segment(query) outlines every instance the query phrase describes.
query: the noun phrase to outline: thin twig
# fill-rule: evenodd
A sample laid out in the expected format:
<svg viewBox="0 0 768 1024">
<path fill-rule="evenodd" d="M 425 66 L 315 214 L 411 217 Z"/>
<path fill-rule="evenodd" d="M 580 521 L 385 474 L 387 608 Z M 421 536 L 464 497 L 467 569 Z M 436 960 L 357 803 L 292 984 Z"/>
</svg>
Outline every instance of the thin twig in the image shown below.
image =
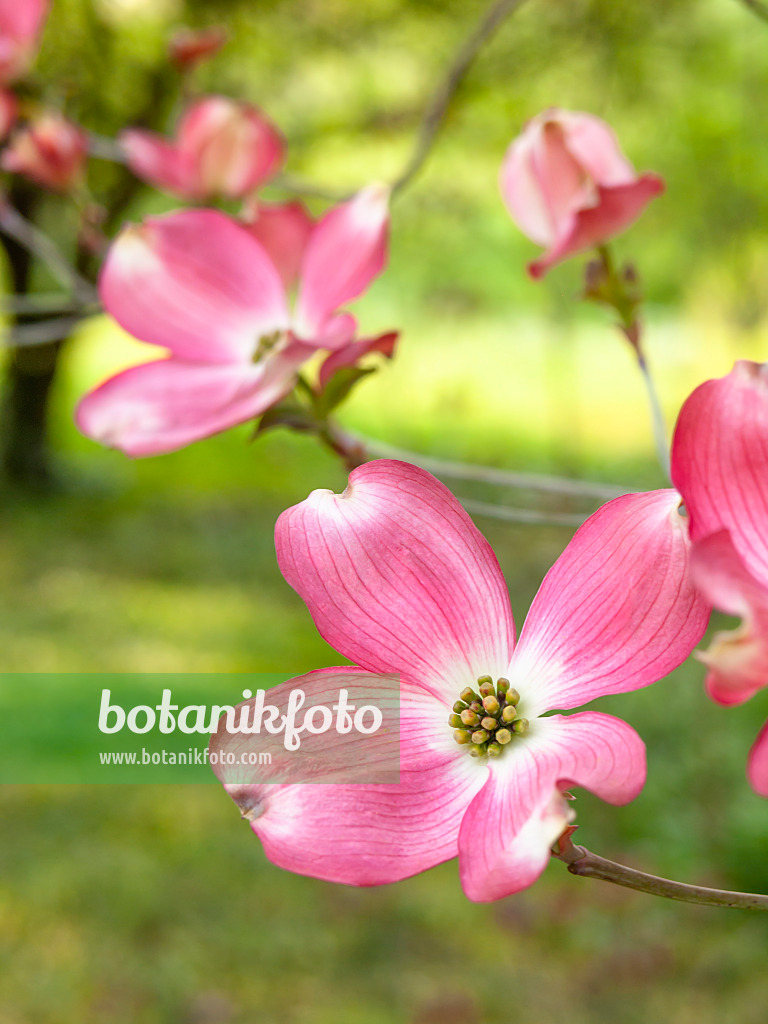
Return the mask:
<svg viewBox="0 0 768 1024">
<path fill-rule="evenodd" d="M 65 317 L 58 317 L 33 323 L 23 324 L 9 329 L 3 343 L 8 347 L 19 348 L 46 344 L 50 342 L 62 340 L 70 336 L 75 329 L 84 319 L 81 314 Z"/>
<path fill-rule="evenodd" d="M 654 440 L 658 461 L 667 478 L 671 480 L 670 445 L 663 413 L 654 381 L 645 356 L 638 349 L 637 354 L 638 365 L 645 385 L 651 416 Z"/>
<path fill-rule="evenodd" d="M 91 131 L 88 134 L 88 150 L 90 155 L 99 159 L 125 165 L 126 161 L 125 153 L 119 142 L 115 139 Z"/>
<path fill-rule="evenodd" d="M 588 516 L 568 513 L 557 513 L 517 507 L 498 505 L 457 496 L 457 499 L 470 514 L 488 517 L 510 522 L 528 525 L 567 527 L 571 528 L 581 526 Z"/>
<path fill-rule="evenodd" d="M 584 877 L 596 878 L 639 891 L 679 901 L 704 905 L 762 910 L 768 910 L 768 895 L 735 892 L 687 884 L 648 874 L 596 855 L 581 846 L 574 846 L 568 837 L 559 839 L 559 851 L 553 851 L 553 855 L 565 863 L 570 873 Z"/>
<path fill-rule="evenodd" d="M 392 184 L 393 193 L 401 191 L 420 171 L 433 145 L 447 111 L 456 92 L 480 50 L 493 36 L 505 20 L 521 6 L 524 0 L 495 0 L 487 10 L 474 31 L 462 44 L 450 65 L 442 81 L 438 84 L 424 113 L 411 157 L 402 172 Z"/>
<path fill-rule="evenodd" d="M 768 22 L 768 4 L 764 3 L 763 0 L 740 0 L 740 2 L 759 18 L 764 21 Z"/>
<path fill-rule="evenodd" d="M 397 459 L 418 465 L 439 477 L 443 476 L 454 479 L 460 479 L 499 486 L 533 490 L 579 497 L 607 500 L 626 493 L 626 489 L 618 485 L 535 474 L 514 472 L 487 466 L 445 460 L 408 451 L 359 435 L 354 435 L 352 439 L 364 447 L 367 452 L 378 457 Z"/>
<path fill-rule="evenodd" d="M 18 295 L 0 295 L 0 311 L 11 314 L 60 314 L 78 311 L 82 307 L 71 295 L 57 292 L 40 292 Z"/>
<path fill-rule="evenodd" d="M 464 40 L 433 93 L 423 113 L 412 151 L 404 168 L 391 185 L 393 195 L 403 190 L 421 170 L 435 142 L 443 121 L 457 90 L 483 46 L 493 37 L 504 21 L 523 4 L 525 0 L 495 0 L 486 11 L 474 31 Z M 336 202 L 348 200 L 351 194 L 328 188 L 318 186 L 285 176 L 278 176 L 271 183 L 293 194 Z"/>
<path fill-rule="evenodd" d="M 95 288 L 77 272 L 52 239 L 24 217 L 10 204 L 3 202 L 0 205 L 0 231 L 14 240 L 47 265 L 51 272 L 63 286 L 71 290 L 73 295 L 83 304 L 98 303 L 98 295 Z"/>
<path fill-rule="evenodd" d="M 585 287 L 582 298 L 611 308 L 616 313 L 617 321 L 616 325 L 622 335 L 629 343 L 635 355 L 645 385 L 651 419 L 655 448 L 659 464 L 668 479 L 670 478 L 670 444 L 664 417 L 652 374 L 645 356 L 642 340 L 642 324 L 639 314 L 641 296 L 637 271 L 631 264 L 618 269 L 609 245 L 604 243 L 597 247 L 597 260 L 589 262 L 585 269 Z"/>
</svg>

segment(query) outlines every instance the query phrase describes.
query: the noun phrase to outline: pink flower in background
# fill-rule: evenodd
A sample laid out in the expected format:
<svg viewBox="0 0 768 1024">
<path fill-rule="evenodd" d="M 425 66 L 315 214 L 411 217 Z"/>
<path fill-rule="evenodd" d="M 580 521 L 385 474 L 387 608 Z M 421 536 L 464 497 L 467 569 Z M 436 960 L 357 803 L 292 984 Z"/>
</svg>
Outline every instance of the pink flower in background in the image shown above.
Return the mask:
<svg viewBox="0 0 768 1024">
<path fill-rule="evenodd" d="M 615 717 L 590 711 L 568 716 L 546 714 L 551 709 L 571 709 L 602 695 L 634 690 L 664 677 L 688 655 L 707 627 L 708 607 L 689 582 L 687 521 L 678 514 L 679 496 L 672 490 L 622 496 L 602 508 L 582 526 L 543 582 L 517 644 L 506 585 L 491 548 L 449 490 L 427 472 L 405 463 L 382 460 L 355 469 L 342 496 L 321 489 L 281 515 L 276 528 L 277 557 L 284 576 L 306 603 L 323 638 L 364 672 L 401 679 L 401 782 L 396 785 L 231 785 L 227 789 L 249 818 L 270 859 L 283 868 L 337 882 L 366 886 L 397 881 L 458 855 L 463 888 L 473 901 L 495 900 L 530 885 L 546 867 L 551 846 L 573 818 L 564 791 L 581 784 L 611 803 L 622 804 L 636 797 L 645 780 L 644 746 L 634 730 Z M 342 670 L 330 668 L 303 678 L 304 688 L 317 676 L 317 685 Z"/>
<path fill-rule="evenodd" d="M 298 282 L 305 253 L 316 225 L 306 208 L 301 202 L 295 201 L 283 204 L 269 204 L 255 201 L 247 207 L 242 216 L 242 222 L 251 234 L 264 246 L 277 268 L 286 289 L 292 289 Z M 332 351 L 320 366 L 317 384 L 321 390 L 327 385 L 334 374 L 341 368 L 355 365 L 368 354 L 378 353 L 388 358 L 393 357 L 399 335 L 395 332 L 387 332 L 378 336 L 352 341 Z"/>
<path fill-rule="evenodd" d="M 301 280 L 293 314 L 289 309 L 285 285 L 267 251 L 248 231 L 221 213 L 211 210 L 178 211 L 125 229 L 109 251 L 100 278 L 100 293 L 105 308 L 129 334 L 167 350 L 168 357 L 137 366 L 112 377 L 81 400 L 76 419 L 83 434 L 135 457 L 165 453 L 259 416 L 293 389 L 298 367 L 318 349 L 342 349 L 353 340 L 357 321 L 349 314 L 337 314 L 337 309 L 358 297 L 385 266 L 388 227 L 387 190 L 373 185 L 322 217 L 301 260 Z"/>
<path fill-rule="evenodd" d="M 4 89 L 0 88 L 0 142 L 8 136 L 16 121 L 18 113 L 18 103 L 14 94 Z"/>
<path fill-rule="evenodd" d="M 153 132 L 136 129 L 125 130 L 120 138 L 129 165 L 136 175 L 152 185 L 184 199 L 201 200 L 219 197 L 242 198 L 262 185 L 279 170 L 284 157 L 284 142 L 278 130 L 256 107 L 221 96 L 212 96 L 196 101 L 186 110 L 180 121 L 175 139 L 169 140 Z"/>
<path fill-rule="evenodd" d="M 622 152 L 611 128 L 602 120 L 589 114 L 569 112 L 553 108 L 532 119 L 509 148 L 502 166 L 500 180 L 502 195 L 512 218 L 523 233 L 547 251 L 529 266 L 528 271 L 534 279 L 543 276 L 549 268 L 570 256 L 603 243 L 624 230 L 636 220 L 650 201 L 664 190 L 663 179 L 652 173 L 637 174 Z"/>
<path fill-rule="evenodd" d="M 57 192 L 66 192 L 80 185 L 83 181 L 88 153 L 88 141 L 86 133 L 78 126 L 57 113 L 45 113 L 16 132 L 0 160 L 3 170 L 24 175 L 38 184 Z"/>
<path fill-rule="evenodd" d="M 0 82 L 6 84 L 15 80 L 25 73 L 36 55 L 40 36 L 49 6 L 48 0 L 0 0 Z"/>
<path fill-rule="evenodd" d="M 743 703 L 768 684 L 768 366 L 740 360 L 728 376 L 701 384 L 685 402 L 677 422 L 672 451 L 672 474 L 690 515 L 694 580 L 709 600 L 723 612 L 743 618 L 739 629 L 717 633 L 708 651 L 700 656 L 709 669 L 706 684 L 710 697 L 725 705 Z M 768 798 L 768 723 L 752 748 L 748 762 L 748 776 L 753 789 Z"/>
<path fill-rule="evenodd" d="M 169 42 L 168 49 L 169 60 L 181 71 L 190 71 L 200 63 L 218 53 L 226 43 L 228 38 L 227 31 L 221 26 L 214 26 L 198 30 L 182 29 L 175 33 Z"/>
</svg>

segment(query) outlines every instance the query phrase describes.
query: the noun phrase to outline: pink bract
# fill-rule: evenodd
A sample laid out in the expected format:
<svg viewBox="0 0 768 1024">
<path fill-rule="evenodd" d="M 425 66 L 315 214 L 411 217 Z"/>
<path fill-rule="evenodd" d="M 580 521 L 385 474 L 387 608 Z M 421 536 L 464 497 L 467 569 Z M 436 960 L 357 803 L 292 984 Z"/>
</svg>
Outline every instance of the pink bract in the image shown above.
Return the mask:
<svg viewBox="0 0 768 1024">
<path fill-rule="evenodd" d="M 277 268 L 286 289 L 294 287 L 298 281 L 305 252 L 315 225 L 314 220 L 301 202 L 295 201 L 283 204 L 251 203 L 246 209 L 241 219 L 244 227 L 259 241 L 269 254 Z"/>
<path fill-rule="evenodd" d="M 27 71 L 35 56 L 38 47 L 39 37 L 48 13 L 49 5 L 48 0 L 0 0 L 0 83 L 7 84 L 17 79 Z"/>
<path fill-rule="evenodd" d="M 284 141 L 276 128 L 257 107 L 220 96 L 211 96 L 198 100 L 189 106 L 180 120 L 175 139 L 169 140 L 153 132 L 132 128 L 122 133 L 120 140 L 129 165 L 135 174 L 150 184 L 184 199 L 205 200 L 218 197 L 241 198 L 253 192 L 277 172 L 284 159 Z"/>
<path fill-rule="evenodd" d="M 318 349 L 338 349 L 342 362 L 347 361 L 357 323 L 350 314 L 337 314 L 334 303 L 352 301 L 383 267 L 388 219 L 386 192 L 373 185 L 320 221 L 311 238 L 336 248 L 336 261 L 323 264 L 313 257 L 311 243 L 302 261 L 300 290 L 296 310 L 291 313 L 283 279 L 266 249 L 242 226 L 215 210 L 178 211 L 125 229 L 109 251 L 100 277 L 100 293 L 105 309 L 134 337 L 164 349 L 166 357 L 119 373 L 84 397 L 77 411 L 76 421 L 83 434 L 135 457 L 165 453 L 259 416 L 293 389 L 299 367 Z M 308 316 L 301 300 L 306 291 L 313 297 L 312 316 Z M 361 219 L 369 230 L 361 231 Z"/>
<path fill-rule="evenodd" d="M 709 669 L 705 686 L 712 698 L 723 704 L 742 703 L 768 684 L 768 366 L 740 360 L 726 377 L 705 382 L 687 398 L 677 422 L 672 449 L 672 474 L 690 515 L 690 531 L 694 545 L 693 568 L 695 582 L 716 608 L 743 619 L 738 630 L 717 633 L 708 651 L 700 656 Z M 768 732 L 764 728 L 748 760 L 748 776 L 755 791 L 768 797 Z"/>
<path fill-rule="evenodd" d="M 644 746 L 634 730 L 617 718 L 591 711 L 568 716 L 546 714 L 553 708 L 570 709 L 598 697 L 647 686 L 670 672 L 688 655 L 705 630 L 709 609 L 688 580 L 688 536 L 675 491 L 628 495 L 607 504 L 580 529 L 544 581 L 517 644 L 507 589 L 493 551 L 449 490 L 427 472 L 405 463 L 381 460 L 355 470 L 343 495 L 319 490 L 281 516 L 276 527 L 277 560 L 286 579 L 306 603 L 323 638 L 366 672 L 401 678 L 401 781 L 399 785 L 273 785 L 233 788 L 232 797 L 252 810 L 252 826 L 271 860 L 286 869 L 338 882 L 367 886 L 396 881 L 458 855 L 463 888 L 473 901 L 494 900 L 530 885 L 546 867 L 551 845 L 574 817 L 564 794 L 573 785 L 583 785 L 615 805 L 636 797 L 645 780 Z M 454 740 L 448 717 L 462 690 L 483 676 L 506 677 L 520 693 L 519 711 L 529 722 L 528 732 L 514 736 L 496 760 L 470 757 Z"/>
<path fill-rule="evenodd" d="M 620 149 L 613 131 L 604 121 L 590 114 L 570 112 L 553 108 L 532 119 L 509 148 L 502 165 L 500 182 L 503 199 L 515 223 L 532 240 L 546 249 L 544 255 L 529 265 L 528 271 L 534 279 L 543 276 L 549 268 L 570 256 L 603 243 L 623 231 L 637 219 L 651 200 L 664 190 L 663 182 L 655 173 L 637 174 Z"/>
</svg>

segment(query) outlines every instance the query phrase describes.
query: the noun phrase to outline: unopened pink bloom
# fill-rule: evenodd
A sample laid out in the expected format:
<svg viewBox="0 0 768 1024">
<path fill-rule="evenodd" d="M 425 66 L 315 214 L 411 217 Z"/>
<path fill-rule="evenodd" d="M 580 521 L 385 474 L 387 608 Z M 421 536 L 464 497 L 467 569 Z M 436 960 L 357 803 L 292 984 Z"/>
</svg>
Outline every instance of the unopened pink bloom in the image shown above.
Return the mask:
<svg viewBox="0 0 768 1024">
<path fill-rule="evenodd" d="M 0 83 L 7 84 L 17 79 L 26 72 L 36 53 L 40 34 L 47 14 L 49 5 L 48 0 L 0 0 Z"/>
<path fill-rule="evenodd" d="M 463 888 L 473 901 L 494 900 L 529 886 L 545 868 L 551 845 L 574 817 L 564 793 L 579 784 L 615 805 L 633 800 L 645 782 L 643 742 L 625 722 L 592 710 L 569 716 L 546 714 L 551 709 L 573 709 L 599 696 L 634 690 L 664 677 L 687 656 L 705 629 L 709 611 L 688 580 L 687 521 L 678 514 L 679 496 L 672 490 L 622 496 L 602 508 L 582 526 L 542 583 L 517 644 L 507 588 L 492 550 L 449 490 L 427 472 L 405 463 L 382 460 L 355 469 L 342 496 L 321 489 L 281 515 L 276 528 L 277 557 L 282 573 L 306 603 L 323 638 L 364 672 L 401 679 L 401 782 L 395 785 L 231 785 L 227 789 L 247 814 L 270 859 L 283 868 L 337 882 L 369 886 L 399 880 L 458 855 Z M 477 691 L 484 676 L 500 695 L 508 683 L 519 692 L 516 722 L 495 748 L 483 756 L 469 756 L 474 743 L 456 743 L 449 717 L 466 686 Z M 321 687 L 340 669 L 326 669 L 302 678 L 302 688 Z M 490 703 L 487 714 L 505 714 Z"/>
<path fill-rule="evenodd" d="M 242 198 L 259 187 L 277 172 L 284 158 L 284 144 L 280 133 L 258 108 L 220 96 L 211 96 L 197 101 L 188 108 L 180 121 L 175 139 L 169 140 L 152 132 L 136 129 L 124 131 L 120 140 L 131 168 L 136 175 L 152 185 L 185 199 L 203 200 L 217 197 Z"/>
<path fill-rule="evenodd" d="M 198 30 L 186 29 L 179 30 L 171 39 L 168 46 L 169 59 L 179 70 L 184 71 L 190 70 L 203 61 L 215 55 L 227 43 L 227 31 L 221 26 L 213 26 L 208 28 Z"/>
<path fill-rule="evenodd" d="M 664 184 L 660 177 L 651 173 L 637 174 L 622 152 L 611 128 L 604 121 L 590 114 L 570 112 L 553 108 L 532 119 L 509 148 L 502 166 L 500 181 L 503 199 L 515 223 L 532 240 L 546 249 L 544 255 L 528 266 L 531 277 L 540 278 L 552 266 L 570 256 L 603 243 L 624 230 L 638 218 L 651 199 L 663 192 Z"/>
<path fill-rule="evenodd" d="M 18 110 L 18 103 L 14 94 L 7 90 L 0 88 L 0 142 L 8 136 L 16 121 Z"/>
<path fill-rule="evenodd" d="M 384 267 L 388 219 L 386 191 L 374 185 L 321 219 L 305 252 L 295 309 L 291 313 L 285 287 L 267 251 L 245 228 L 213 209 L 180 211 L 125 229 L 108 253 L 100 279 L 100 293 L 105 309 L 133 336 L 167 350 L 169 357 L 134 367 L 112 377 L 81 400 L 76 421 L 84 434 L 135 457 L 165 453 L 259 416 L 293 389 L 298 367 L 318 349 L 344 348 L 354 336 L 357 321 L 349 314 L 335 312 L 362 292 Z"/>
<path fill-rule="evenodd" d="M 16 132 L 0 160 L 3 169 L 10 172 L 22 174 L 38 184 L 57 192 L 67 192 L 82 183 L 88 154 L 88 142 L 86 133 L 77 125 L 56 113 L 45 113 Z"/>
<path fill-rule="evenodd" d="M 701 384 L 685 402 L 677 423 L 672 450 L 672 474 L 690 516 L 694 580 L 709 600 L 723 612 L 743 618 L 738 630 L 717 633 L 708 651 L 700 656 L 709 669 L 706 684 L 710 696 L 724 705 L 742 703 L 768 684 L 768 366 L 740 360 L 726 377 Z M 768 798 L 768 728 L 763 729 L 753 748 L 748 763 L 748 776 L 755 791 Z"/>
</svg>

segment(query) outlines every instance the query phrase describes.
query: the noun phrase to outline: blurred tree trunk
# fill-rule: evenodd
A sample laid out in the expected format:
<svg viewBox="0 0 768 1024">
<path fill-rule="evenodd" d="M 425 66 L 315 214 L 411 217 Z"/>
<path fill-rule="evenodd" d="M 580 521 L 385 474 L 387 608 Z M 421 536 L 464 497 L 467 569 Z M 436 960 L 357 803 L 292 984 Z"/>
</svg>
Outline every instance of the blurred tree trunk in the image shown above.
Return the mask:
<svg viewBox="0 0 768 1024">
<path fill-rule="evenodd" d="M 19 485 L 36 489 L 47 489 L 53 480 L 48 441 L 48 404 L 62 342 L 55 341 L 46 344 L 13 348 L 9 351 L 0 412 L 0 467 L 6 478 Z M 11 282 L 15 295 L 28 294 L 31 281 L 32 259 L 28 250 L 12 239 L 3 238 L 9 262 Z M 33 220 L 38 200 L 36 191 L 16 179 L 7 199 L 26 219 Z M 26 314 L 17 318 L 17 322 L 32 323 L 46 320 L 46 315 Z"/>
</svg>

